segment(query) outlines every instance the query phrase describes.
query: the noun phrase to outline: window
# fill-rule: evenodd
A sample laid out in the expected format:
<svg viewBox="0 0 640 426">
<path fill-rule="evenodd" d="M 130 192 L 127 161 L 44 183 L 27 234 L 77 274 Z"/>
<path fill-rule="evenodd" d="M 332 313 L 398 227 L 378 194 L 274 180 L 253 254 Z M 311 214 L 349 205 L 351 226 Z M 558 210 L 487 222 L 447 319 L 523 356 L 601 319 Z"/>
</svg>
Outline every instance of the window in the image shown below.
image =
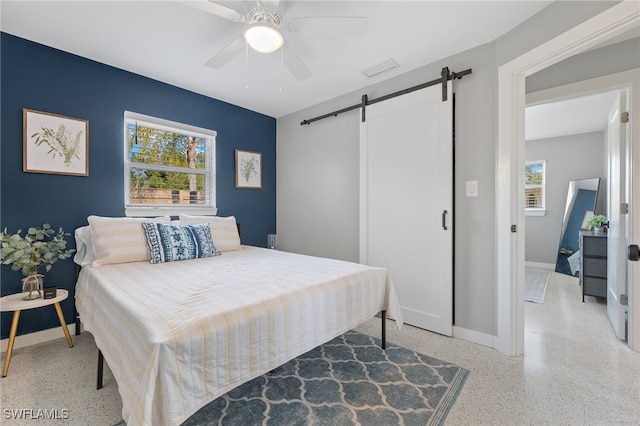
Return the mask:
<svg viewBox="0 0 640 426">
<path fill-rule="evenodd" d="M 544 215 L 545 211 L 545 161 L 527 161 L 525 164 L 525 186 L 524 190 L 525 202 L 525 215 Z"/>
<path fill-rule="evenodd" d="M 195 214 L 216 214 L 215 199 L 215 131 L 204 129 L 125 111 L 124 141 L 125 155 L 124 179 L 125 185 L 125 211 L 127 216 L 176 215 L 180 212 Z"/>
</svg>

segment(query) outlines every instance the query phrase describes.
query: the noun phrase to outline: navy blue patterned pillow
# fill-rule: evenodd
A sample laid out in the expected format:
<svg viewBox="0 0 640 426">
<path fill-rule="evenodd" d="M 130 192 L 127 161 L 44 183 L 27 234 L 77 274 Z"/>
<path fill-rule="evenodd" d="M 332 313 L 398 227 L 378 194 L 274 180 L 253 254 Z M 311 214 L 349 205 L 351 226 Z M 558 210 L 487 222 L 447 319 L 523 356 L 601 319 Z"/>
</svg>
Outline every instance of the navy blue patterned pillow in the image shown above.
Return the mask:
<svg viewBox="0 0 640 426">
<path fill-rule="evenodd" d="M 221 254 L 216 248 L 211 237 L 210 226 L 208 223 L 188 225 L 168 224 L 153 222 L 144 222 L 142 223 L 150 253 L 150 263 L 159 263 L 216 256 Z"/>
</svg>

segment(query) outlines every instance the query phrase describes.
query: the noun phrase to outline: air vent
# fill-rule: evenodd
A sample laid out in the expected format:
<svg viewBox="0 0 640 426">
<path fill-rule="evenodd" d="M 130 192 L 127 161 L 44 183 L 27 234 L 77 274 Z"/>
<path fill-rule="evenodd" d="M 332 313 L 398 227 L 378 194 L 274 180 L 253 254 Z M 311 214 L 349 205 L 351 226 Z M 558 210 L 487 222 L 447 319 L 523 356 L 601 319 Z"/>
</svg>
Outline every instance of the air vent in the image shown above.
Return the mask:
<svg viewBox="0 0 640 426">
<path fill-rule="evenodd" d="M 377 65 L 371 67 L 361 72 L 369 78 L 371 78 L 378 75 L 392 70 L 400 67 L 398 63 L 391 58 Z"/>
</svg>

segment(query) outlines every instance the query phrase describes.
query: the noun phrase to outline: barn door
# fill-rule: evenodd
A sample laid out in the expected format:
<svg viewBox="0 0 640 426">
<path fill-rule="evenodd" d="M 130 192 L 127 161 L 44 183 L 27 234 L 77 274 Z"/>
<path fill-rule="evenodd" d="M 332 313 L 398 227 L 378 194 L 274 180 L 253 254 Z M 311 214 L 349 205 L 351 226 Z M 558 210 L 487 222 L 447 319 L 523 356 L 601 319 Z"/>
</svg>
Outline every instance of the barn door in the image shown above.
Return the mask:
<svg viewBox="0 0 640 426">
<path fill-rule="evenodd" d="M 450 336 L 452 332 L 453 290 L 452 276 L 453 250 L 453 222 L 452 199 L 453 191 L 452 126 L 453 115 L 451 85 L 448 85 L 448 101 L 442 101 L 442 85 L 435 85 L 371 105 L 366 107 L 366 119 L 360 126 L 360 263 L 387 268 L 397 291 L 405 323 Z"/>
</svg>

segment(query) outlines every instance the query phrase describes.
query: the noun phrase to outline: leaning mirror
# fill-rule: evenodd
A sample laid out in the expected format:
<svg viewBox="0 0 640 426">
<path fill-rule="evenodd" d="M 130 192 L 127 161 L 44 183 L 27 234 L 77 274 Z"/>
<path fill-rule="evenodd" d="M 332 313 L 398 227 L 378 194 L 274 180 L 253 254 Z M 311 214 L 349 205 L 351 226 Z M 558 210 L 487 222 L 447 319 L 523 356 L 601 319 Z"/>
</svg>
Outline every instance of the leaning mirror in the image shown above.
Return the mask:
<svg viewBox="0 0 640 426">
<path fill-rule="evenodd" d="M 569 186 L 563 220 L 561 228 L 559 248 L 557 258 L 555 271 L 561 273 L 569 275 L 576 276 L 579 269 L 579 231 L 587 228 L 586 222 L 594 213 L 597 201 L 600 178 L 591 178 L 589 179 L 573 180 L 569 182 Z"/>
</svg>

